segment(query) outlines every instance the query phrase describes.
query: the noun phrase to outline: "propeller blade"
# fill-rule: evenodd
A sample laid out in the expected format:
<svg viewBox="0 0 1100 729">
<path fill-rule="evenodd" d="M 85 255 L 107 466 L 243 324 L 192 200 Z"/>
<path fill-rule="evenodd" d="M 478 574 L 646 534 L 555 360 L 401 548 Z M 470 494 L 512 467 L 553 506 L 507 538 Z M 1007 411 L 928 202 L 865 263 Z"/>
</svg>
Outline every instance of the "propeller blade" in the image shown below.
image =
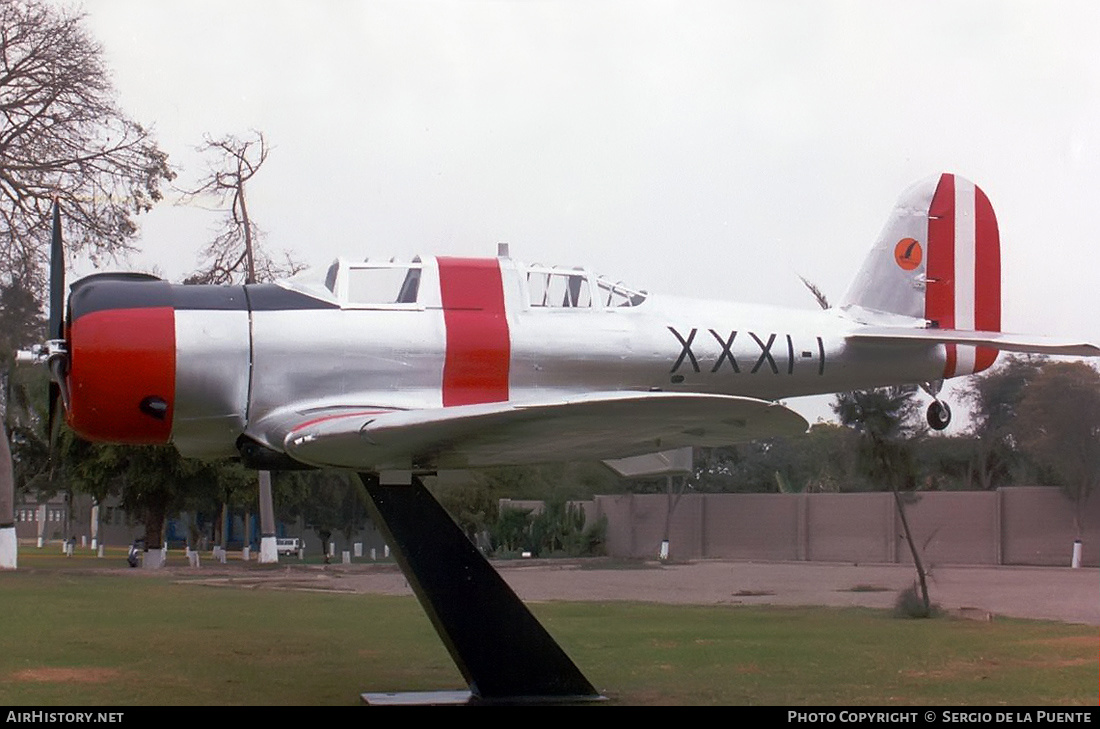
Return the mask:
<svg viewBox="0 0 1100 729">
<path fill-rule="evenodd" d="M 55 197 L 53 209 L 50 272 L 50 307 L 48 339 L 64 339 L 64 311 L 65 289 L 64 252 L 61 228 L 59 203 Z"/>
<path fill-rule="evenodd" d="M 48 339 L 65 339 L 65 255 L 62 236 L 59 201 L 55 198 L 53 207 L 50 264 L 50 306 Z M 64 420 L 64 408 L 68 405 L 67 396 L 63 388 L 64 379 L 67 373 L 67 363 L 63 358 L 50 362 L 51 380 L 49 385 L 48 420 L 48 446 L 51 459 L 54 455 L 62 421 Z"/>
<path fill-rule="evenodd" d="M 60 396 L 61 392 L 59 384 L 52 381 L 49 383 L 48 426 L 48 452 L 51 459 L 55 452 L 55 448 L 60 429 L 61 421 L 65 418 L 60 408 Z"/>
</svg>

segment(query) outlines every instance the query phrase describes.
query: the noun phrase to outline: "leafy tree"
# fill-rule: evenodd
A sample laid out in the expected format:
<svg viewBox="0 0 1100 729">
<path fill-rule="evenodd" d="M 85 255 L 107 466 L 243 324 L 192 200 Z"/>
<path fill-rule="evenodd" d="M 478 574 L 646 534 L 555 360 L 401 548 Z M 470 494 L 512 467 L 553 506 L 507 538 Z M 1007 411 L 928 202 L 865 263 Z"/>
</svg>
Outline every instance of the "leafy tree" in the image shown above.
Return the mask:
<svg viewBox="0 0 1100 729">
<path fill-rule="evenodd" d="M 530 529 L 533 510 L 508 507 L 499 510 L 498 518 L 492 530 L 494 548 L 498 553 L 511 554 L 530 548 Z"/>
<path fill-rule="evenodd" d="M 541 511 L 537 513 L 530 509 L 507 507 L 500 510 L 498 518 L 491 530 L 492 543 L 497 554 L 507 556 L 524 550 L 538 556 L 547 556 L 561 554 L 568 556 L 590 556 L 602 553 L 606 540 L 607 520 L 603 516 L 594 524 L 587 524 L 584 510 L 576 504 L 557 498 L 545 502 Z"/>
<path fill-rule="evenodd" d="M 433 488 L 433 493 L 440 504 L 467 536 L 472 540 L 479 534 L 489 530 L 503 515 L 499 509 L 499 500 L 505 496 L 497 491 L 491 478 L 474 478 L 469 483 L 443 488 Z"/>
<path fill-rule="evenodd" d="M 868 489 L 872 487 L 859 473 L 852 455 L 857 449 L 859 437 L 852 429 L 829 423 L 817 423 L 806 433 L 791 437 L 767 439 L 730 447 L 695 449 L 695 473 L 687 487 L 692 491 L 710 493 L 773 493 L 777 490 L 795 492 L 832 492 Z M 635 485 L 631 489 L 640 493 L 645 486 Z"/>
<path fill-rule="evenodd" d="M 973 423 L 972 431 L 976 439 L 976 475 L 980 489 L 990 490 L 1002 485 L 1030 480 L 1034 477 L 1034 467 L 1018 446 L 1017 428 L 1020 423 L 1018 409 L 1030 382 L 1039 374 L 1047 361 L 1039 356 L 1015 355 L 1009 357 L 996 367 L 970 380 L 965 395 L 971 407 Z"/>
<path fill-rule="evenodd" d="M 111 493 L 119 493 L 122 506 L 128 513 L 138 516 L 145 526 L 145 540 L 148 550 L 159 549 L 163 544 L 163 525 L 168 516 L 193 506 L 197 501 L 215 499 L 219 486 L 219 472 L 216 464 L 183 458 L 173 446 L 129 446 L 89 444 L 69 434 L 61 446 L 66 451 L 67 475 L 73 488 L 92 495 L 101 502 Z"/>
<path fill-rule="evenodd" d="M 71 253 L 82 252 L 97 260 L 129 251 L 137 229 L 134 219 L 161 198 L 160 185 L 176 176 L 148 130 L 124 114 L 117 106 L 102 51 L 84 27 L 84 15 L 41 0 L 7 0 L 0 4 L 0 311 L 0 377 L 3 393 L 8 393 L 8 367 L 12 350 L 42 339 L 38 301 L 44 297 L 51 224 L 50 207 L 58 200 L 66 213 L 67 245 Z M 18 478 L 28 479 L 42 474 L 38 467 L 40 444 L 26 418 L 14 426 L 13 455 Z M 0 489 L 11 494 L 10 473 L 0 474 Z M 8 403 L 5 397 L 0 406 L 8 422 Z M 1 427 L 0 438 L 8 438 Z"/>
<path fill-rule="evenodd" d="M 923 490 L 974 490 L 977 486 L 981 468 L 982 448 L 977 437 L 970 435 L 947 436 L 943 435 L 930 435 L 910 441 L 917 482 Z"/>
<path fill-rule="evenodd" d="M 16 485 L 26 489 L 27 483 L 45 472 L 48 450 L 44 435 L 46 430 L 44 414 L 47 408 L 45 400 L 48 384 L 47 373 L 42 368 L 27 368 L 13 369 L 14 351 L 42 340 L 45 325 L 40 306 L 32 291 L 18 280 L 6 285 L 0 284 L 0 410 L 4 415 L 6 431 L 0 429 L 0 437 L 7 438 L 6 432 L 10 432 L 14 472 L 13 492 Z"/>
<path fill-rule="evenodd" d="M 904 535 L 917 571 L 923 610 L 919 616 L 928 617 L 932 612 L 928 591 L 926 574 L 909 526 L 901 493 L 903 489 L 910 491 L 915 488 L 915 471 L 911 452 L 907 439 L 912 432 L 912 425 L 917 408 L 914 389 L 901 386 L 837 394 L 834 411 L 843 424 L 855 428 L 861 435 L 859 461 L 869 479 L 889 485 L 903 529 Z"/>
<path fill-rule="evenodd" d="M 0 366 L 6 372 L 12 363 L 15 351 L 42 340 L 47 325 L 42 315 L 42 308 L 33 291 L 22 280 L 15 280 L 4 284 L 0 284 Z"/>
<path fill-rule="evenodd" d="M 362 500 L 362 489 L 349 475 L 334 471 L 307 471 L 295 474 L 295 478 L 308 485 L 310 497 L 301 503 L 301 514 L 307 527 L 314 530 L 322 542 L 326 564 L 328 560 L 328 544 L 333 532 L 343 532 L 349 542 L 352 535 L 364 526 L 367 518 L 366 507 Z"/>
<path fill-rule="evenodd" d="M 161 197 L 160 185 L 174 177 L 165 153 L 158 148 L 150 132 L 119 110 L 100 46 L 87 34 L 83 15 L 42 0 L 8 0 L 0 5 L 0 226 L 0 284 L 18 280 L 37 295 L 44 291 L 44 272 L 47 266 L 50 217 L 48 212 L 56 196 L 66 213 L 66 243 L 71 252 L 82 251 L 96 259 L 128 251 L 136 230 L 135 215 L 149 210 Z"/>
<path fill-rule="evenodd" d="M 1081 516 L 1085 503 L 1100 483 L 1100 373 L 1083 362 L 1060 362 L 1043 364 L 1040 372 L 1031 379 L 1018 406 L 1018 430 L 1021 448 L 1052 473 L 1075 506 L 1074 525 L 1079 539 L 1081 535 Z"/>
<path fill-rule="evenodd" d="M 584 529 L 585 517 L 583 510 L 561 499 L 555 499 L 545 503 L 541 512 L 533 517 L 531 527 L 534 554 L 541 555 L 563 552 L 571 535 L 579 533 Z"/>
</svg>

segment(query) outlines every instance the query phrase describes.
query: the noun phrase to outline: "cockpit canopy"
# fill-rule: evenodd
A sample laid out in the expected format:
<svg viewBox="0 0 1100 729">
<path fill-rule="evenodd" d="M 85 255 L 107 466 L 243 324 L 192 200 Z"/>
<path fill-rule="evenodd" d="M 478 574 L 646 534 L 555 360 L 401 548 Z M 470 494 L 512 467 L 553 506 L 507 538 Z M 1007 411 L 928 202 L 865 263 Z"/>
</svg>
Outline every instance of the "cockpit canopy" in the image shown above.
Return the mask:
<svg viewBox="0 0 1100 729">
<path fill-rule="evenodd" d="M 524 294 L 526 306 L 533 310 L 558 309 L 605 309 L 640 306 L 646 299 L 647 293 L 580 268 L 566 268 L 510 261 L 504 269 L 515 271 Z M 421 284 L 426 264 L 419 256 L 410 261 L 378 260 L 351 261 L 343 258 L 336 259 L 327 270 L 324 283 L 327 296 L 347 305 L 369 307 L 400 308 L 422 306 L 426 303 L 422 298 Z"/>
</svg>

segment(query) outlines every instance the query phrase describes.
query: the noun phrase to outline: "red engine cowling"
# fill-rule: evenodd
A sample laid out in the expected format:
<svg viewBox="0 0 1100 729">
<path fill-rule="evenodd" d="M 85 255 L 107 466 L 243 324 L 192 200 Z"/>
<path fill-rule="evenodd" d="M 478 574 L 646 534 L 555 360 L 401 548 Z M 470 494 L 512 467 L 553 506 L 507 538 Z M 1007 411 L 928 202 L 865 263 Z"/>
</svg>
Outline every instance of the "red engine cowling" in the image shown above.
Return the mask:
<svg viewBox="0 0 1100 729">
<path fill-rule="evenodd" d="M 86 440 L 135 445 L 173 443 L 184 456 L 203 458 L 236 457 L 238 440 L 246 425 L 251 368 L 250 299 L 244 286 L 174 285 L 146 274 L 111 274 L 92 275 L 73 284 L 68 307 L 65 378 L 68 394 L 67 418 L 71 428 Z M 261 300 L 270 286 L 252 287 Z"/>
<path fill-rule="evenodd" d="M 164 281 L 140 274 L 100 274 L 83 279 L 74 285 L 70 299 L 67 332 L 69 359 L 67 379 L 70 401 L 66 419 L 75 433 L 88 440 L 126 444 L 164 444 L 170 441 L 174 408 L 176 371 L 175 318 L 171 300 L 171 285 Z"/>
</svg>

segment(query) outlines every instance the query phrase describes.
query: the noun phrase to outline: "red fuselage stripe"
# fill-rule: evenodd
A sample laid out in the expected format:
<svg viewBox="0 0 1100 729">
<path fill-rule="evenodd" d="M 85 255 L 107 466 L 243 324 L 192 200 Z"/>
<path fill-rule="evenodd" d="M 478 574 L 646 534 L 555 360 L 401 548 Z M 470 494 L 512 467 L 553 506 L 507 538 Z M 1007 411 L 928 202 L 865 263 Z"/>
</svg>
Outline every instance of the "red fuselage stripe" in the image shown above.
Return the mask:
<svg viewBox="0 0 1100 729">
<path fill-rule="evenodd" d="M 446 332 L 446 353 L 443 371 L 442 388 L 443 406 L 449 406 L 506 401 L 509 397 L 510 338 L 505 309 L 501 271 L 497 259 L 444 258 L 438 258 L 441 294 Z"/>
</svg>

